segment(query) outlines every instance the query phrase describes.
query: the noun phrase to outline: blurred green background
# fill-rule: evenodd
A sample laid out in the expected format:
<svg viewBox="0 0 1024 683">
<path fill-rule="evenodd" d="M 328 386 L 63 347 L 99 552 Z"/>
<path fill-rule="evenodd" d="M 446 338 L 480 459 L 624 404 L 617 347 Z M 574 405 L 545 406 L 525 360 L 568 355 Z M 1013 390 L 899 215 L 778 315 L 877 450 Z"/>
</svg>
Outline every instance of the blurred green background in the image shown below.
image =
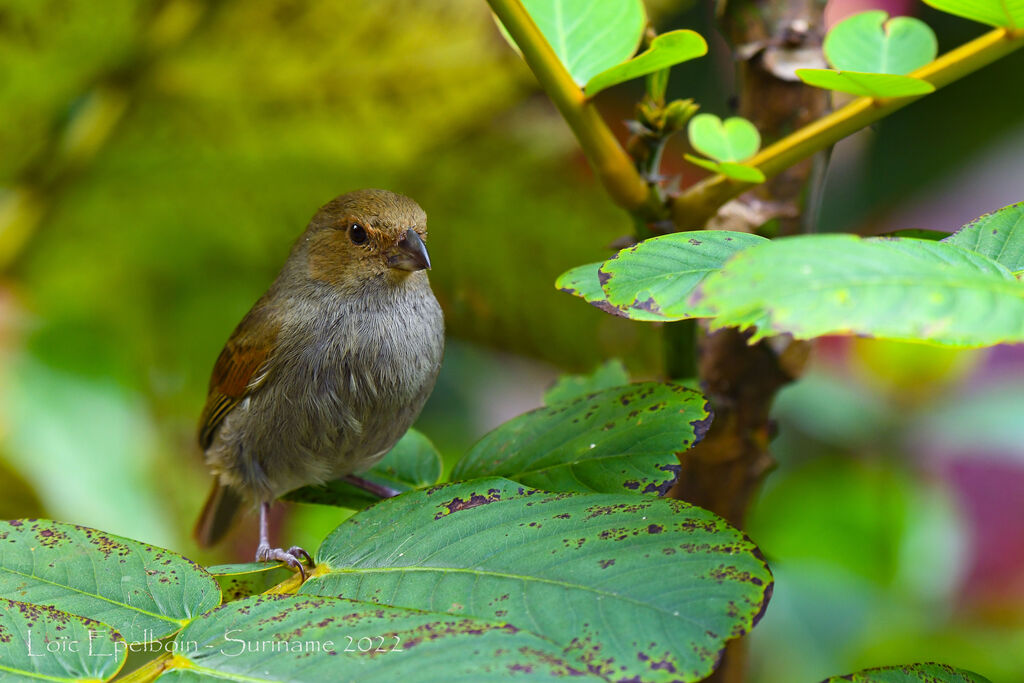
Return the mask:
<svg viewBox="0 0 1024 683">
<path fill-rule="evenodd" d="M 433 285 L 446 312 L 450 338 L 440 382 L 418 425 L 452 460 L 487 429 L 540 403 L 541 393 L 560 372 L 588 370 L 605 357 L 621 357 L 638 378 L 658 375 L 661 342 L 656 327 L 615 319 L 552 289 L 553 279 L 569 267 L 608 256 L 609 244 L 632 228 L 596 185 L 571 136 L 514 52 L 503 42 L 482 0 L 261 0 L 256 2 L 181 0 L 0 0 L 0 513 L 3 517 L 48 516 L 159 544 L 206 562 L 248 559 L 255 544 L 253 518 L 216 552 L 198 553 L 188 534 L 208 485 L 193 433 L 213 361 L 232 328 L 274 277 L 290 245 L 317 207 L 342 191 L 381 186 L 416 197 L 430 217 Z M 997 682 L 1024 679 L 1024 348 L 958 352 L 858 340 L 821 339 L 809 374 L 777 401 L 779 463 L 752 512 L 748 530 L 769 557 L 778 580 L 774 600 L 752 638 L 752 681 L 810 681 L 868 666 L 934 659 L 982 672 Z M 1018 54 L 923 101 L 835 148 L 819 228 L 873 233 L 909 227 L 945 230 L 1024 197 L 1024 112 L 1008 93 L 1019 89 L 1024 57 Z M 715 37 L 710 5 L 660 0 L 647 3 L 659 29 L 695 28 L 711 39 L 712 55 L 673 72 L 672 94 L 697 97 L 707 111 L 729 114 L 734 68 Z M 314 548 L 345 512 L 312 506 L 277 506 L 277 537 Z M 917 13 L 936 28 L 944 50 L 980 33 L 981 28 L 908 2 L 875 3 L 892 11 Z M 631 83 L 602 94 L 599 103 L 619 134 L 639 90 Z M 687 183 L 698 176 L 674 148 L 667 165 Z"/>
</svg>

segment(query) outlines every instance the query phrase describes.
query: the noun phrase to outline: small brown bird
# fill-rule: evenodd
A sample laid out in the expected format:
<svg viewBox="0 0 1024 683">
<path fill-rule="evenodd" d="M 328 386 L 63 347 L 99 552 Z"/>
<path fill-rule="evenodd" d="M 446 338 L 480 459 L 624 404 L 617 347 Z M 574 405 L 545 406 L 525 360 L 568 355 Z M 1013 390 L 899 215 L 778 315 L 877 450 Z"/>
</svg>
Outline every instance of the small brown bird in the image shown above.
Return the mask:
<svg viewBox="0 0 1024 683">
<path fill-rule="evenodd" d="M 359 190 L 338 197 L 320 208 L 293 247 L 276 280 L 234 330 L 215 364 L 199 426 L 199 441 L 215 481 L 193 533 L 201 547 L 211 545 L 223 536 L 246 501 L 260 506 L 260 538 L 256 561 L 283 561 L 303 572 L 300 556 L 312 561 L 302 548 L 271 548 L 268 536 L 268 506 L 280 495 L 306 485 L 344 478 L 357 485 L 370 484 L 353 475 L 371 467 L 396 443 L 418 416 L 435 382 L 443 355 L 444 329 L 442 313 L 424 272 L 431 267 L 426 246 L 426 214 L 412 199 L 384 190 Z"/>
</svg>

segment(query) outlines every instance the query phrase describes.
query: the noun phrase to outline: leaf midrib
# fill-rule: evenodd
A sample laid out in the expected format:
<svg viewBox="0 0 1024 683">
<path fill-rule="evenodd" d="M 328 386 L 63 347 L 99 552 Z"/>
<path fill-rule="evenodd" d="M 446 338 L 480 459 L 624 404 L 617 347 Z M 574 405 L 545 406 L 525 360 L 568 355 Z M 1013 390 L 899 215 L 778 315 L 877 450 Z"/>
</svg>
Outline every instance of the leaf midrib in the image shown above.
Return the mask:
<svg viewBox="0 0 1024 683">
<path fill-rule="evenodd" d="M 31 579 L 100 600 L 132 611 L 137 612 L 181 626 L 185 625 L 191 621 L 191 619 L 180 620 L 167 616 L 152 612 L 93 593 L 67 585 L 48 580 L 38 576 L 17 571 L 7 567 L 0 567 L 1 571 Z"/>
</svg>

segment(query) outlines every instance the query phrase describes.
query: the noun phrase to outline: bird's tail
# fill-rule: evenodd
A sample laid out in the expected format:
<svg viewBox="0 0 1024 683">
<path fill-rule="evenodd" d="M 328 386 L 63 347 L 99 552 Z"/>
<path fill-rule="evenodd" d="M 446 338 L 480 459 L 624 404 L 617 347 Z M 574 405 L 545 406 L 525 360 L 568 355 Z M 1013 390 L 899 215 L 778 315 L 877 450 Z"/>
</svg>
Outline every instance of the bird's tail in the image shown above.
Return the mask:
<svg viewBox="0 0 1024 683">
<path fill-rule="evenodd" d="M 241 497 L 232 489 L 223 485 L 216 478 L 194 528 L 193 535 L 199 546 L 203 548 L 209 547 L 216 543 L 226 535 L 231 528 L 243 502 Z"/>
</svg>

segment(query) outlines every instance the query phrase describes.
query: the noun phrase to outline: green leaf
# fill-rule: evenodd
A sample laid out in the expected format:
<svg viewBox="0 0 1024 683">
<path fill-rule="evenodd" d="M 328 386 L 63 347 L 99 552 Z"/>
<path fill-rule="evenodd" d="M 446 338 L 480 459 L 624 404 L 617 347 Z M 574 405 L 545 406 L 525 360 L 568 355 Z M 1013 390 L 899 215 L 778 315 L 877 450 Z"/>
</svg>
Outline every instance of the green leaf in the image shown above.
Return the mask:
<svg viewBox="0 0 1024 683">
<path fill-rule="evenodd" d="M 721 269 L 727 260 L 740 251 L 766 242 L 765 238 L 752 234 L 728 231 L 690 231 L 655 237 L 623 250 L 600 267 L 605 281 L 603 286 L 610 305 L 618 306 L 632 316 L 633 311 L 651 311 L 671 320 L 711 315 L 703 306 L 690 303 L 690 296 L 710 274 Z"/>
<path fill-rule="evenodd" d="M 480 620 L 451 615 L 414 611 L 332 597 L 272 595 L 257 596 L 226 605 L 192 622 L 176 637 L 174 666 L 160 677 L 160 681 L 332 681 L 337 680 L 392 683 L 403 680 L 420 683 L 493 680 L 520 673 L 527 680 L 549 681 L 572 675 L 574 680 L 599 681 L 603 679 L 567 665 L 559 656 L 560 648 L 526 631 L 506 625 L 503 620 Z"/>
<path fill-rule="evenodd" d="M 765 182 L 766 178 L 762 171 L 757 168 L 731 162 L 715 162 L 688 154 L 684 154 L 684 158 L 689 162 L 713 172 L 722 174 L 732 178 L 743 182 L 760 183 Z"/>
<path fill-rule="evenodd" d="M 985 346 L 1005 342 L 1024 341 L 1024 287 L 1004 267 L 979 254 L 942 242 L 892 238 L 861 239 L 850 235 L 813 235 L 780 239 L 745 250 L 731 259 L 722 270 L 708 277 L 693 300 L 716 314 L 711 327 L 757 328 L 753 341 L 775 333 L 788 333 L 802 340 L 828 334 L 853 334 L 962 347 Z"/>
<path fill-rule="evenodd" d="M 836 24 L 826 36 L 823 47 L 826 58 L 835 70 L 817 69 L 799 69 L 795 72 L 803 82 L 813 86 L 863 96 L 883 98 L 922 95 L 935 91 L 933 84 L 905 75 L 935 60 L 937 52 L 937 42 L 934 32 L 924 22 L 912 17 L 896 17 L 888 20 L 888 14 L 880 10 L 871 10 L 854 15 Z"/>
<path fill-rule="evenodd" d="M 555 287 L 561 291 L 583 298 L 586 302 L 603 311 L 619 317 L 628 317 L 635 320 L 648 321 L 664 321 L 665 317 L 639 309 L 628 311 L 621 310 L 612 305 L 607 301 L 599 279 L 598 270 L 603 262 L 596 262 L 575 267 L 562 274 L 555 282 Z"/>
<path fill-rule="evenodd" d="M 720 162 L 741 162 L 755 155 L 760 146 L 760 136 L 755 126 L 749 121 L 741 117 L 732 117 L 723 121 L 713 114 L 703 113 L 695 116 L 691 119 L 688 128 L 689 141 L 693 148 L 708 157 Z"/>
<path fill-rule="evenodd" d="M 61 611 L 53 607 L 32 604 L 0 598 L 0 680 L 105 681 L 117 674 L 126 659 L 127 649 L 121 635 L 105 624 Z"/>
<path fill-rule="evenodd" d="M 1005 207 L 993 213 L 984 215 L 964 226 L 958 231 L 943 241 L 980 253 L 1005 266 L 1012 271 L 1024 270 L 1024 202 Z"/>
<path fill-rule="evenodd" d="M 504 623 L 557 645 L 569 665 L 608 678 L 647 681 L 695 681 L 704 678 L 715 666 L 726 641 L 748 632 L 764 611 L 772 583 L 771 574 L 755 546 L 746 537 L 709 512 L 679 501 L 632 495 L 544 493 L 499 478 L 451 484 L 390 499 L 357 514 L 334 531 L 317 551 L 318 567 L 299 593 L 328 595 Z"/>
<path fill-rule="evenodd" d="M 629 383 L 628 371 L 620 359 L 610 359 L 599 366 L 589 375 L 562 375 L 551 388 L 546 391 L 544 397 L 544 404 L 548 405 L 577 398 L 605 389 Z"/>
<path fill-rule="evenodd" d="M 582 87 L 593 77 L 629 59 L 637 51 L 646 22 L 646 13 L 641 0 L 603 0 L 599 3 L 588 0 L 523 0 L 524 6 L 576 83 Z"/>
<path fill-rule="evenodd" d="M 45 520 L 14 520 L 0 523 L 0 597 L 42 605 L 50 605 L 71 613 L 105 622 L 118 631 L 130 642 L 142 642 L 161 638 L 176 631 L 196 616 L 217 606 L 222 598 L 217 584 L 210 574 L 190 560 L 170 551 L 84 527 Z"/>
<path fill-rule="evenodd" d="M 812 86 L 846 93 L 858 96 L 881 98 L 891 98 L 913 96 L 927 94 L 935 91 L 935 86 L 925 80 L 902 75 L 871 73 L 852 71 L 836 71 L 824 69 L 804 69 L 796 69 L 796 75 L 805 83 Z"/>
<path fill-rule="evenodd" d="M 939 10 L 989 25 L 1014 30 L 1019 30 L 1024 27 L 1024 0 L 923 0 L 929 5 Z"/>
<path fill-rule="evenodd" d="M 928 25 L 916 18 L 904 16 L 888 19 L 888 14 L 881 10 L 870 10 L 851 16 L 836 24 L 829 32 L 824 41 L 823 50 L 828 61 L 836 70 L 885 74 L 905 75 L 933 61 L 937 54 L 937 41 L 934 33 Z"/>
<path fill-rule="evenodd" d="M 381 461 L 368 471 L 358 475 L 362 478 L 398 491 L 403 492 L 436 484 L 442 474 L 442 462 L 440 454 L 428 438 L 414 429 L 410 429 Z M 310 503 L 360 509 L 380 499 L 371 493 L 340 480 L 335 480 L 322 485 L 304 487 L 286 494 L 283 499 L 291 502 Z"/>
<path fill-rule="evenodd" d="M 703 438 L 710 423 L 710 409 L 705 398 L 694 390 L 675 384 L 645 382 L 612 388 L 528 412 L 501 425 L 478 441 L 453 469 L 452 479 L 468 479 L 485 476 L 503 476 L 530 486 L 555 491 L 664 494 L 677 479 L 679 455 Z"/>
<path fill-rule="evenodd" d="M 227 564 L 208 567 L 207 571 L 216 579 L 221 589 L 223 603 L 231 602 L 262 593 L 292 576 L 293 572 L 285 565 L 281 563 L 252 562 L 239 564 Z"/>
<path fill-rule="evenodd" d="M 707 54 L 707 44 L 700 34 L 690 30 L 675 30 L 656 36 L 648 49 L 627 61 L 612 67 L 596 75 L 587 82 L 584 90 L 586 97 L 591 97 L 608 87 L 653 73 Z"/>
<path fill-rule="evenodd" d="M 990 683 L 989 679 L 972 672 L 937 663 L 923 663 L 907 665 L 873 668 L 842 676 L 835 676 L 827 679 L 822 683 Z"/>
</svg>

